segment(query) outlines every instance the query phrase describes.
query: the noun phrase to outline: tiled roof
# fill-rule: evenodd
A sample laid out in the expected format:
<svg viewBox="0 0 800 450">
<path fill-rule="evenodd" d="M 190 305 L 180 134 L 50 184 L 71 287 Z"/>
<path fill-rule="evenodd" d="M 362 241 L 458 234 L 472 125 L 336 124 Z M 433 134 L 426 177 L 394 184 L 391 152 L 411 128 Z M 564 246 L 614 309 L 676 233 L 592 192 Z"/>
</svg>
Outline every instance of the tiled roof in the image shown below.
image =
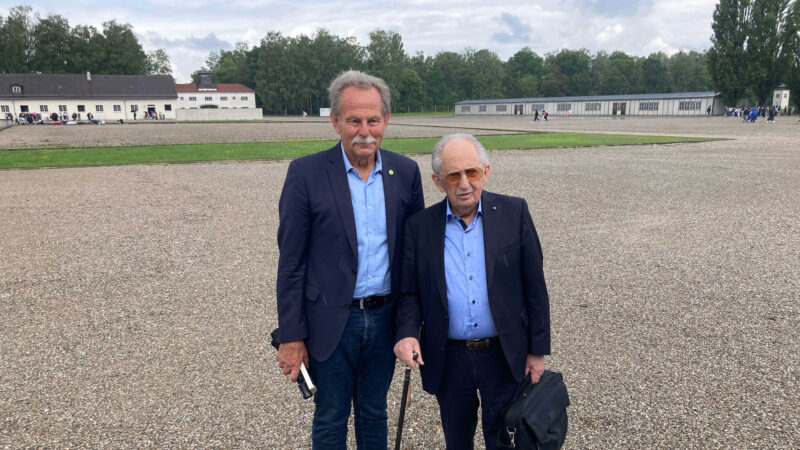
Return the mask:
<svg viewBox="0 0 800 450">
<path fill-rule="evenodd" d="M 171 75 L 105 75 L 91 74 L 91 81 L 86 74 L 0 74 L 0 99 L 51 98 L 63 98 L 67 99 L 78 98 L 173 98 L 177 97 L 174 80 Z M 13 93 L 12 88 L 15 84 L 22 87 L 22 93 Z"/>
<path fill-rule="evenodd" d="M 236 83 L 216 83 L 216 91 L 205 90 L 199 91 L 195 83 L 188 83 L 186 84 L 176 84 L 175 87 L 177 92 L 185 93 L 196 92 L 219 92 L 226 93 L 233 92 L 240 93 L 242 92 L 253 93 L 255 91 L 242 84 Z"/>
<path fill-rule="evenodd" d="M 685 92 L 683 93 L 638 94 L 611 95 L 589 96 L 559 97 L 550 97 L 528 98 L 504 99 L 474 100 L 464 100 L 456 103 L 456 105 L 465 104 L 484 104 L 507 103 L 536 103 L 559 102 L 584 101 L 643 100 L 670 99 L 684 99 L 707 98 L 714 97 L 720 94 L 713 92 Z"/>
</svg>

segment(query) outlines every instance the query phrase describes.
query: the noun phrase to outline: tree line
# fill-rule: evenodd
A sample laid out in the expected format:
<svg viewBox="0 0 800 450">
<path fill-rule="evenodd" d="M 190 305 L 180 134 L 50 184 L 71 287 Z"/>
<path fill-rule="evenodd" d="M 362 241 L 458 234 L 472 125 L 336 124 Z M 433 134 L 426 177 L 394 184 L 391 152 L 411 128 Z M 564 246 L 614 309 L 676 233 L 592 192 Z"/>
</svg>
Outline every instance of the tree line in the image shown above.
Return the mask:
<svg viewBox="0 0 800 450">
<path fill-rule="evenodd" d="M 167 53 L 162 49 L 145 52 L 134 34 L 131 24 L 121 24 L 113 20 L 105 22 L 101 31 L 91 26 L 79 25 L 71 27 L 67 19 L 59 15 L 49 15 L 43 18 L 36 14 L 27 6 L 11 7 L 7 18 L 0 16 L 0 73 L 50 73 L 54 74 L 90 72 L 100 74 L 142 75 L 147 74 L 171 74 L 171 69 Z"/>
<path fill-rule="evenodd" d="M 753 104 L 769 104 L 772 91 L 780 82 L 789 85 L 796 105 L 800 99 L 800 0 L 720 0 L 713 14 L 711 48 L 706 52 L 684 51 L 669 55 L 659 52 L 645 56 L 632 56 L 620 51 L 592 53 L 585 49 L 562 49 L 540 55 L 525 46 L 505 61 L 489 49 L 440 52 L 432 56 L 419 52 L 411 56 L 405 51 L 401 34 L 379 29 L 369 34 L 369 42 L 362 46 L 354 37 L 340 37 L 321 28 L 311 35 L 285 36 L 278 32 L 268 32 L 255 47 L 241 41 L 231 50 L 211 51 L 203 70 L 212 70 L 217 83 L 241 83 L 255 90 L 259 106 L 268 114 L 298 114 L 302 109 L 314 113 L 327 105 L 327 86 L 336 75 L 348 69 L 363 70 L 383 78 L 392 90 L 394 111 L 451 111 L 454 103 L 467 99 L 511 98 L 706 91 L 718 90 L 728 106 L 746 98 Z M 11 7 L 8 17 L 0 17 L 0 73 L 80 73 L 88 71 L 101 74 L 171 74 L 169 59 L 163 48 L 145 53 L 135 36 L 131 25 L 111 20 L 104 23 L 102 30 L 82 25 L 71 27 L 65 18 L 56 14 L 41 18 L 26 6 Z"/>
<path fill-rule="evenodd" d="M 720 0 L 714 11 L 712 26 L 712 46 L 708 53 L 709 66 L 715 88 L 720 92 L 726 104 L 733 105 L 742 98 L 750 98 L 753 103 L 760 105 L 770 104 L 773 89 L 782 82 L 790 88 L 795 105 L 800 104 L 800 20 L 800 2 L 785 0 Z"/>
<path fill-rule="evenodd" d="M 645 57 L 632 56 L 620 51 L 591 53 L 585 49 L 563 49 L 540 56 L 528 47 L 522 48 L 505 61 L 488 49 L 467 49 L 462 52 L 444 51 L 430 57 L 420 53 L 411 56 L 405 52 L 401 34 L 378 29 L 369 34 L 369 42 L 363 46 L 352 37 L 340 37 L 320 28 L 314 35 L 285 36 L 278 32 L 270 32 L 255 47 L 239 41 L 234 49 L 211 52 L 202 70 L 212 70 L 216 83 L 241 83 L 254 89 L 262 106 L 267 114 L 296 114 L 304 109 L 312 113 L 328 105 L 326 88 L 336 75 L 348 69 L 363 70 L 384 79 L 392 90 L 393 111 L 451 111 L 455 102 L 468 99 L 511 98 L 702 91 L 712 90 L 712 83 L 704 52 L 679 52 L 671 56 L 658 52 Z M 192 79 L 197 80 L 197 70 Z"/>
</svg>

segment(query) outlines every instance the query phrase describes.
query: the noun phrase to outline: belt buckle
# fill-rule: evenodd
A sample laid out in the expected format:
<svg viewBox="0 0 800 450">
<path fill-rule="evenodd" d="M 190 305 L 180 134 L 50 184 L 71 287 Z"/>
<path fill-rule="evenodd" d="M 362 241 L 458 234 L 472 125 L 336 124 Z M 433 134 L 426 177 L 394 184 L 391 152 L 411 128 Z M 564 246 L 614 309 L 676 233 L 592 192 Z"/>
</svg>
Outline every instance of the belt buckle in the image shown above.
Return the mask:
<svg viewBox="0 0 800 450">
<path fill-rule="evenodd" d="M 363 297 L 358 299 L 358 308 L 362 310 L 366 309 L 365 308 L 365 301 L 369 298 L 365 297 Z"/>
<path fill-rule="evenodd" d="M 466 341 L 467 345 L 467 349 L 472 350 L 480 350 L 484 349 L 485 345 L 485 339 L 469 339 Z"/>
</svg>

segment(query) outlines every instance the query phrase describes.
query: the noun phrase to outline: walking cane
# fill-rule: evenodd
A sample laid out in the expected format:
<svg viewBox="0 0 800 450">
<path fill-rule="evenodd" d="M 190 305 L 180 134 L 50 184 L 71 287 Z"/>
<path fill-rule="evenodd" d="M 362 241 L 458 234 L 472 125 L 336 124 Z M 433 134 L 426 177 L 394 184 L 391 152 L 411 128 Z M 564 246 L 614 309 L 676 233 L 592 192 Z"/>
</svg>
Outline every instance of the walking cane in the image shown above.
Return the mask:
<svg viewBox="0 0 800 450">
<path fill-rule="evenodd" d="M 402 434 L 405 412 L 408 400 L 411 369 L 412 368 L 407 366 L 405 370 L 404 381 L 402 393 L 402 397 L 399 415 L 396 438 L 395 445 L 395 450 L 399 450 Z M 413 352 L 413 360 L 416 361 L 419 356 L 417 352 Z"/>
</svg>

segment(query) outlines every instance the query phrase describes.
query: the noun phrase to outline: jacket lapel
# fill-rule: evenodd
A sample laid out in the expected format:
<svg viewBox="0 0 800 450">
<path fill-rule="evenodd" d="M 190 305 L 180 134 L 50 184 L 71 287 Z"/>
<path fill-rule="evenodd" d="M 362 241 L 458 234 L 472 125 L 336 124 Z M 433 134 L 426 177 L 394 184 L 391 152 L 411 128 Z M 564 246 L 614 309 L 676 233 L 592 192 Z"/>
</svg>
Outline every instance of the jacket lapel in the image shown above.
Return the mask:
<svg viewBox="0 0 800 450">
<path fill-rule="evenodd" d="M 340 215 L 348 241 L 357 260 L 358 256 L 358 248 L 354 215 L 350 193 L 342 152 L 341 143 L 329 150 L 329 163 L 327 169 L 330 182 L 337 209 Z"/>
<path fill-rule="evenodd" d="M 492 292 L 492 288 L 493 273 L 498 250 L 498 237 L 504 235 L 503 222 L 500 217 L 501 213 L 501 204 L 496 201 L 496 197 L 490 193 L 483 191 L 481 198 L 485 260 L 487 287 L 488 292 Z"/>
<path fill-rule="evenodd" d="M 397 196 L 397 187 L 399 182 L 399 178 L 396 174 L 396 170 L 393 158 L 385 151 L 379 150 L 381 158 L 382 168 L 382 178 L 385 204 L 386 226 L 388 246 L 389 261 L 394 261 L 394 257 L 396 237 L 396 233 L 401 233 L 405 230 L 397 230 L 396 227 L 399 203 Z"/>
<path fill-rule="evenodd" d="M 433 217 L 433 225 L 428 228 L 431 259 L 436 285 L 439 291 L 441 300 L 445 311 L 448 310 L 444 256 L 445 230 L 447 209 L 446 205 L 447 197 L 432 211 Z"/>
</svg>

